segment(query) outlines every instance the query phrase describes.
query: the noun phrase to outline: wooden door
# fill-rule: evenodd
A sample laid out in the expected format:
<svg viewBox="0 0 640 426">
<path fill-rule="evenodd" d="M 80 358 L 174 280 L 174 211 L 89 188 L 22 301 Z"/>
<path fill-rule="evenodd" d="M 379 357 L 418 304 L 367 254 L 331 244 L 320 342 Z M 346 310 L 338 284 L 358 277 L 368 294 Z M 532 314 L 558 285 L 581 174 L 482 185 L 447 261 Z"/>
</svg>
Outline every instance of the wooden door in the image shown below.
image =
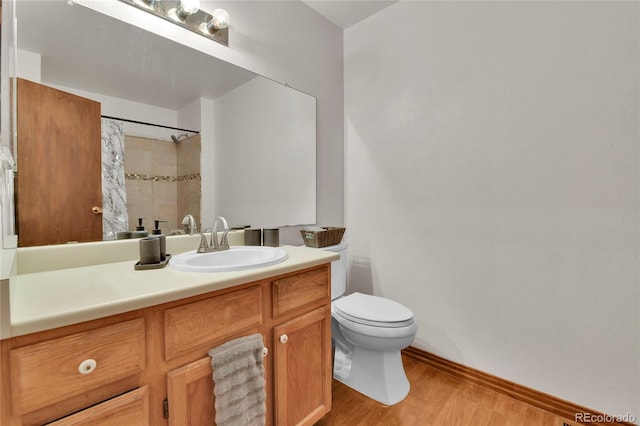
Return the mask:
<svg viewBox="0 0 640 426">
<path fill-rule="evenodd" d="M 169 426 L 210 426 L 215 424 L 215 408 L 214 385 L 212 377 L 211 357 L 208 356 L 169 372 L 167 382 L 167 398 L 169 402 L 168 421 Z"/>
<path fill-rule="evenodd" d="M 331 409 L 331 341 L 330 326 L 331 318 L 330 307 L 322 307 L 275 327 L 273 339 L 274 357 L 275 405 L 275 424 L 280 426 L 301 425 L 312 425 L 325 415 Z"/>
<path fill-rule="evenodd" d="M 100 103 L 23 79 L 17 79 L 17 142 L 18 172 L 16 180 L 16 215 L 19 246 L 27 246 L 102 240 L 102 215 L 92 212 L 93 207 L 102 207 L 101 150 L 101 112 Z"/>
</svg>

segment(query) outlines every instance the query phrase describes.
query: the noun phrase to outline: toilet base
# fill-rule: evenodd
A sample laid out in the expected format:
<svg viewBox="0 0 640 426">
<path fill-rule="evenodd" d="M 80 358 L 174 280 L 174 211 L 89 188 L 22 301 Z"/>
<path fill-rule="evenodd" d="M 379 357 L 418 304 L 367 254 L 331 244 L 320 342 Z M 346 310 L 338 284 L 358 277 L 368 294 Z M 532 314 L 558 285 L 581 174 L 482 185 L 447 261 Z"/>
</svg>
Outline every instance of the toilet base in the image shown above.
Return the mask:
<svg viewBox="0 0 640 426">
<path fill-rule="evenodd" d="M 353 389 L 385 405 L 393 405 L 403 400 L 409 394 L 410 386 L 404 370 L 400 351 L 387 352 L 370 350 L 360 347 L 347 347 L 338 343 L 335 347 L 333 377 Z"/>
</svg>

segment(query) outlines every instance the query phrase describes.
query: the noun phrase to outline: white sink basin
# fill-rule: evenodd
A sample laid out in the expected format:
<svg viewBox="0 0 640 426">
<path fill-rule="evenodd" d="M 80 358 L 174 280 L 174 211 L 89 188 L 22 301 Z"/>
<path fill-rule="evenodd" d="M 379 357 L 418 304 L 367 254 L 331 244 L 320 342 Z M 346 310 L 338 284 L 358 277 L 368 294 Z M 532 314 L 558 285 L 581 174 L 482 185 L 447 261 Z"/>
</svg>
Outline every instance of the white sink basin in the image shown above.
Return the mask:
<svg viewBox="0 0 640 426">
<path fill-rule="evenodd" d="M 193 272 L 214 272 L 237 271 L 268 266 L 280 263 L 288 258 L 288 254 L 282 249 L 275 247 L 253 246 L 233 246 L 228 250 L 206 253 L 197 253 L 195 250 L 175 255 L 169 260 L 169 266 L 180 271 Z"/>
</svg>

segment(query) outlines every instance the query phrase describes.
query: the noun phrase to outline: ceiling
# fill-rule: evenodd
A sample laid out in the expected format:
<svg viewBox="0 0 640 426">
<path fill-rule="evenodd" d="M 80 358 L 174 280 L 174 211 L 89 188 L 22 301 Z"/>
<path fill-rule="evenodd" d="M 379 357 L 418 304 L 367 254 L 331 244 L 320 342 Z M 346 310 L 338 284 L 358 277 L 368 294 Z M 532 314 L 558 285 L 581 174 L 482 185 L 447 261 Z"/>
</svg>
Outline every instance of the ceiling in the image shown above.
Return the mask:
<svg viewBox="0 0 640 426">
<path fill-rule="evenodd" d="M 64 0 L 17 1 L 17 14 L 20 21 L 29 25 L 18 25 L 18 41 L 20 49 L 41 54 L 41 81 L 46 84 L 77 88 L 125 99 L 172 109 L 177 109 L 200 97 L 214 98 L 257 75 L 213 57 L 188 48 L 164 37 L 159 37 L 135 27 L 83 7 L 71 6 Z M 396 2 L 379 0 L 302 0 L 308 5 L 339 27 L 344 29 Z"/>
<path fill-rule="evenodd" d="M 385 0 L 302 0 L 303 2 L 330 21 L 339 27 L 344 29 L 359 22 L 398 1 L 398 0 L 389 1 Z"/>
<path fill-rule="evenodd" d="M 64 1 L 17 1 L 16 10 L 19 22 L 30 23 L 18 26 L 18 49 L 39 54 L 41 61 L 41 83 L 63 86 L 176 110 L 200 97 L 215 98 L 255 77 L 254 73 L 182 45 L 105 15 L 80 6 L 70 6 Z"/>
</svg>

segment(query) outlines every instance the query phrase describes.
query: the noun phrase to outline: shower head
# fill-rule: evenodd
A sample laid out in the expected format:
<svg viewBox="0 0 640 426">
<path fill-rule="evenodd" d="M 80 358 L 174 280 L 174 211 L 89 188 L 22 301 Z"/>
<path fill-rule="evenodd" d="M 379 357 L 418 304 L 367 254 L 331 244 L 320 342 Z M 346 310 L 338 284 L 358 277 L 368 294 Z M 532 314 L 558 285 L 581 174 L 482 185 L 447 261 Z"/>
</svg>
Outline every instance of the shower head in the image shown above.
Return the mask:
<svg viewBox="0 0 640 426">
<path fill-rule="evenodd" d="M 171 138 L 174 143 L 178 144 L 183 140 L 189 137 L 188 133 L 184 133 L 176 137 L 175 135 L 171 135 Z"/>
</svg>

